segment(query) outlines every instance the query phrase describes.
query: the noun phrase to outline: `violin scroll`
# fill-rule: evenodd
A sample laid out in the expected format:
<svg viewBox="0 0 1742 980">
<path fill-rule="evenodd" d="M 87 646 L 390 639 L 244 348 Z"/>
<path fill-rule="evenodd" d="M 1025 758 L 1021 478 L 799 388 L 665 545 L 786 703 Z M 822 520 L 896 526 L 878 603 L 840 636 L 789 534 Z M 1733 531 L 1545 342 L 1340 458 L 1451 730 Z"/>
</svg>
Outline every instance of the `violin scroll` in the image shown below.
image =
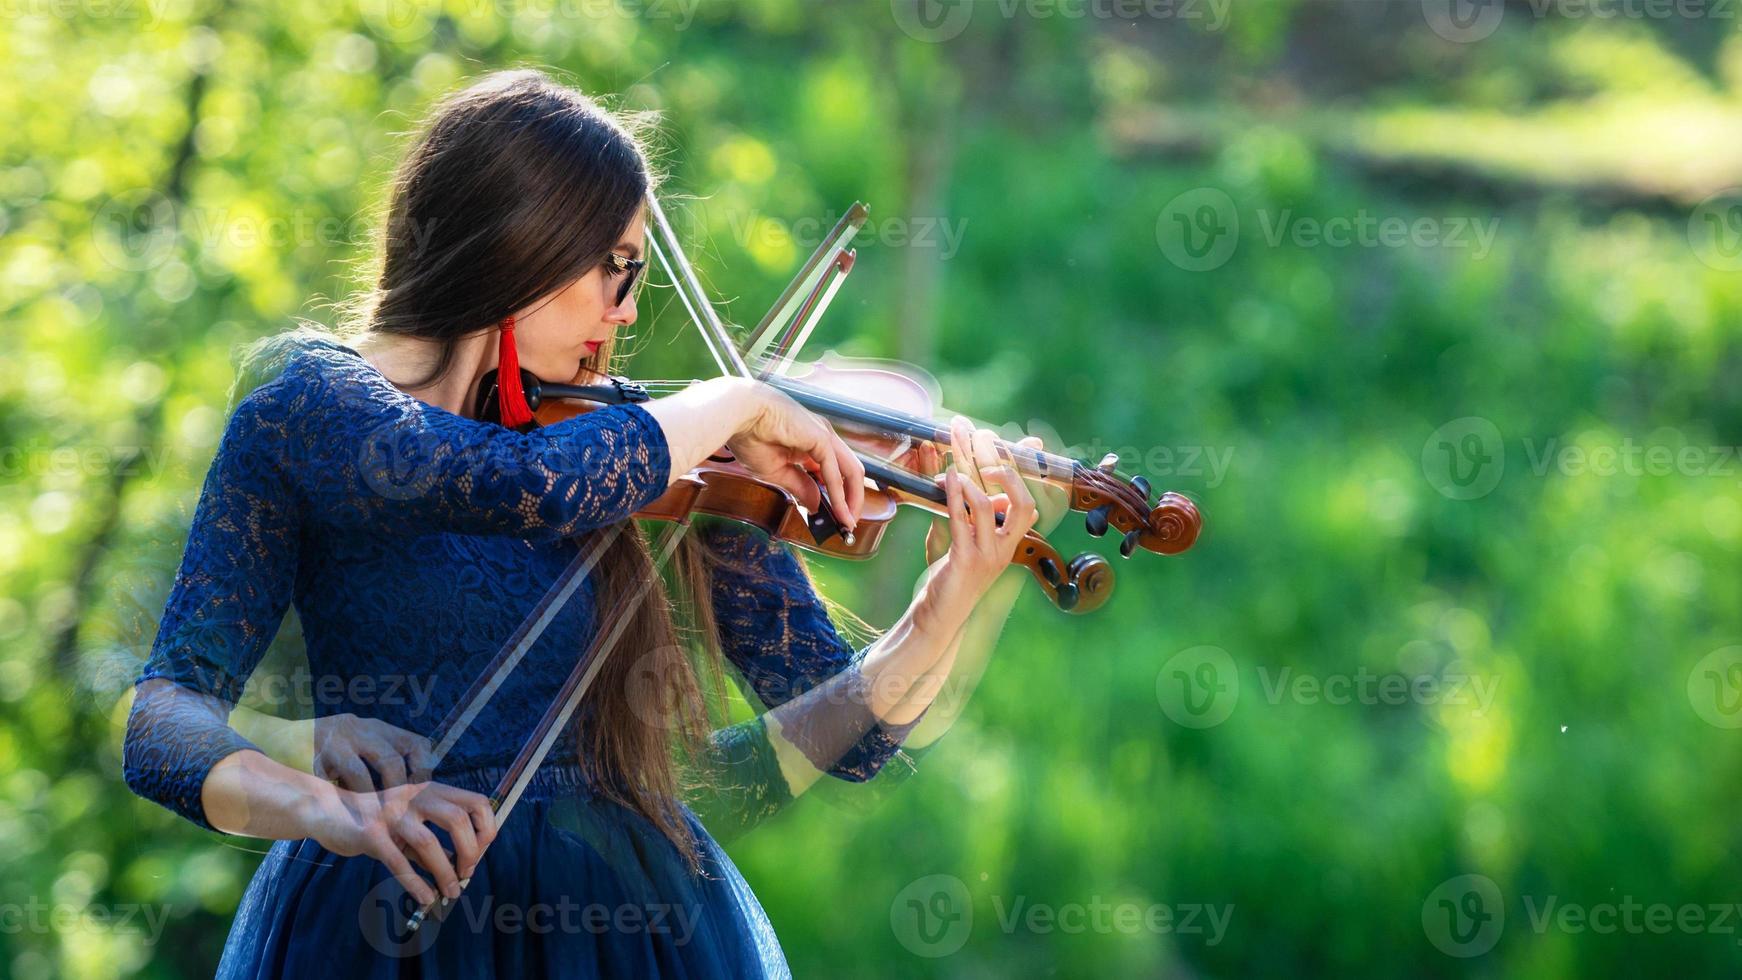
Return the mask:
<svg viewBox="0 0 1742 980">
<path fill-rule="evenodd" d="M 1201 531 L 1202 519 L 1196 506 L 1190 499 L 1179 493 L 1169 492 L 1163 494 L 1149 514 L 1147 522 L 1148 528 L 1138 541 L 1146 550 L 1165 555 L 1179 555 L 1193 546 Z"/>
<path fill-rule="evenodd" d="M 1113 567 L 1101 556 L 1090 553 L 1082 554 L 1066 562 L 1045 538 L 1031 531 L 1025 537 L 1012 561 L 1028 568 L 1049 599 L 1062 611 L 1076 615 L 1091 612 L 1102 606 L 1112 594 L 1114 579 Z"/>
<path fill-rule="evenodd" d="M 1150 485 L 1143 476 L 1134 476 L 1127 481 L 1119 478 L 1107 459 L 1100 466 L 1081 466 L 1075 474 L 1071 494 L 1071 508 L 1085 513 L 1085 528 L 1090 535 L 1101 537 L 1114 528 L 1124 536 L 1119 546 L 1121 556 L 1128 558 L 1138 548 L 1164 555 L 1179 555 L 1193 546 L 1201 531 L 1202 519 L 1194 502 L 1180 493 L 1164 492 L 1152 507 L 1149 501 Z"/>
</svg>

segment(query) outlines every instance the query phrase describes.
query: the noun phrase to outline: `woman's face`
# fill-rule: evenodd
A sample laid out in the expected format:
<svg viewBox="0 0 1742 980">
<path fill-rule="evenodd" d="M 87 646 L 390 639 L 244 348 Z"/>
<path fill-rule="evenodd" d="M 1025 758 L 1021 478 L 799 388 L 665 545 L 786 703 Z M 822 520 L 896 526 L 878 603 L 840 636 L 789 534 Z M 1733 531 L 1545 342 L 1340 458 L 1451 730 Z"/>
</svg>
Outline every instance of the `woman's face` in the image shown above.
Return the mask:
<svg viewBox="0 0 1742 980">
<path fill-rule="evenodd" d="M 546 381 L 569 382 L 589 372 L 585 366 L 600 347 L 609 342 L 619 328 L 634 324 L 637 318 L 636 298 L 633 291 L 620 306 L 615 302 L 623 277 L 599 266 L 550 296 L 516 312 L 515 339 L 521 367 Z M 645 233 L 644 216 L 639 212 L 612 251 L 630 259 L 642 259 Z"/>
</svg>

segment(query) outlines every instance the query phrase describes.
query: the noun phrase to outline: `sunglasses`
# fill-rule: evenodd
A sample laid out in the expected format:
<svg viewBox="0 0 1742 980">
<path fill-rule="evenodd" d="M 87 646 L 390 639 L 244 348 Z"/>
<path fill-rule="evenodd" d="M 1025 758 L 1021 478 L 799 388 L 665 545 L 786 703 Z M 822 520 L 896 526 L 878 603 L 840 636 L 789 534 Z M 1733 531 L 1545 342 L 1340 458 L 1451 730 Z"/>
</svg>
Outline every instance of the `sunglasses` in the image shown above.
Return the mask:
<svg viewBox="0 0 1742 980">
<path fill-rule="evenodd" d="M 611 277 L 624 276 L 618 288 L 615 305 L 620 306 L 625 303 L 637 286 L 647 265 L 647 260 L 630 259 L 614 252 L 608 252 L 602 263 Z"/>
</svg>

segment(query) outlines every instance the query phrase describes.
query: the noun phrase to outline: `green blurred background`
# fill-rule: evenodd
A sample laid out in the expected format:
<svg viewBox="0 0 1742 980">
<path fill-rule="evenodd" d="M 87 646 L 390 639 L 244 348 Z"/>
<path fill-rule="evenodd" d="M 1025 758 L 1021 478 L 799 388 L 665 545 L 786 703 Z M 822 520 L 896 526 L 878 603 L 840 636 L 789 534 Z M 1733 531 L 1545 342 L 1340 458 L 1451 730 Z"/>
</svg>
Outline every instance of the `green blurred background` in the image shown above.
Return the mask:
<svg viewBox="0 0 1742 980">
<path fill-rule="evenodd" d="M 841 0 L 452 0 L 444 4 L 10 0 L 0 21 L 0 406 L 0 974 L 18 977 L 209 976 L 260 846 L 206 834 L 128 792 L 118 775 L 123 699 L 149 645 L 222 419 L 237 347 L 348 293 L 397 150 L 430 102 L 487 69 L 533 64 L 662 116 L 661 157 L 692 254 L 736 321 L 754 323 L 819 235 L 855 198 L 873 206 L 858 265 L 810 350 L 909 359 L 936 372 L 954 410 L 1043 432 L 1085 455 L 1124 447 L 1127 468 L 1201 503 L 1207 530 L 1186 557 L 1117 559 L 1118 592 L 1098 614 L 1072 619 L 1025 594 L 976 699 L 914 777 L 885 794 L 821 793 L 731 847 L 801 976 L 1735 976 L 1742 967 L 1737 814 L 1742 798 L 1742 501 L 1742 349 L 1742 36 L 1737 3 L 1256 0 Z M 880 625 L 897 615 L 920 566 L 918 521 L 872 566 L 813 563 L 828 592 Z M 693 333 L 654 292 L 633 372 L 652 378 L 705 370 Z M 1069 517 L 1054 539 L 1061 551 L 1110 550 Z"/>
</svg>

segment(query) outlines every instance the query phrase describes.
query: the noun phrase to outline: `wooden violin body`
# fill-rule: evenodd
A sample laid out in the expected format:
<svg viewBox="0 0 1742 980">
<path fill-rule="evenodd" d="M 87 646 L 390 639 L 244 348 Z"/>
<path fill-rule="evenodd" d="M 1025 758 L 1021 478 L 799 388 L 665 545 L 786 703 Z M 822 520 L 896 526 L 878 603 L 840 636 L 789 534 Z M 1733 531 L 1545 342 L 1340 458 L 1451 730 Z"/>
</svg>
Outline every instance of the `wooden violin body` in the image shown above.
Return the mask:
<svg viewBox="0 0 1742 980">
<path fill-rule="evenodd" d="M 723 450 L 686 474 L 634 517 L 682 523 L 697 513 L 743 522 L 799 548 L 848 559 L 866 560 L 876 556 L 888 527 L 904 505 L 945 517 L 949 516 L 939 468 L 918 468 L 924 458 L 940 461 L 949 441 L 947 426 L 936 422 L 936 383 L 883 362 L 849 361 L 832 356 L 789 377 L 766 379 L 827 419 L 866 465 L 869 484 L 854 534 L 846 535 L 825 505 L 810 510 L 784 488 L 756 477 Z M 1143 478 L 1119 479 L 1105 460 L 1099 467 L 1006 443 L 1001 446 L 1025 476 L 1063 487 L 1071 509 L 1085 512 L 1091 535 L 1115 528 L 1124 535 L 1119 549 L 1126 558 L 1137 548 L 1163 554 L 1177 554 L 1192 546 L 1202 522 L 1190 499 L 1165 492 L 1151 508 Z M 1115 574 L 1103 556 L 1087 552 L 1067 561 L 1043 536 L 1030 530 L 1011 560 L 1026 567 L 1051 601 L 1065 612 L 1087 613 L 1103 605 L 1111 595 Z M 522 386 L 538 425 L 550 425 L 606 405 L 648 400 L 647 386 L 613 378 L 594 385 L 549 384 L 523 371 Z M 479 393 L 479 417 L 490 418 L 495 401 L 494 378 L 487 375 Z"/>
</svg>

